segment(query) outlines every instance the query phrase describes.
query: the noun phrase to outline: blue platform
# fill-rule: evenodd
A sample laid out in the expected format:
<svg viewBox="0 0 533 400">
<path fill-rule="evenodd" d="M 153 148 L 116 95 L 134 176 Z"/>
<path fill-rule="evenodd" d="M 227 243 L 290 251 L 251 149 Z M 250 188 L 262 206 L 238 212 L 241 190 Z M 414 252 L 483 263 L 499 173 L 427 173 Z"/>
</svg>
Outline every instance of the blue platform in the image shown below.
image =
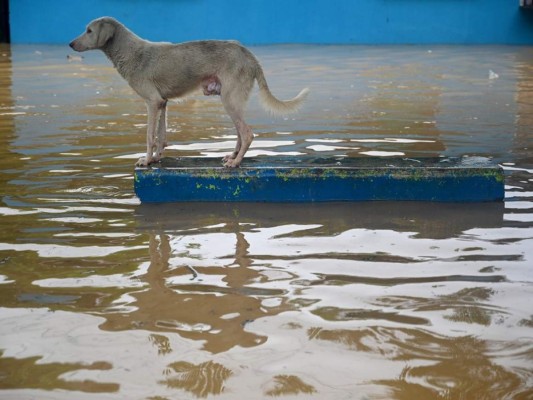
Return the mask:
<svg viewBox="0 0 533 400">
<path fill-rule="evenodd" d="M 222 167 L 220 159 L 206 158 L 164 158 L 162 162 L 146 168 L 135 168 L 135 192 L 142 202 L 311 202 L 390 200 L 401 201 L 476 202 L 501 201 L 504 197 L 504 176 L 502 168 L 485 158 L 477 157 L 416 159 L 344 158 L 287 157 L 281 158 L 246 158 L 240 168 L 230 169 Z"/>
</svg>

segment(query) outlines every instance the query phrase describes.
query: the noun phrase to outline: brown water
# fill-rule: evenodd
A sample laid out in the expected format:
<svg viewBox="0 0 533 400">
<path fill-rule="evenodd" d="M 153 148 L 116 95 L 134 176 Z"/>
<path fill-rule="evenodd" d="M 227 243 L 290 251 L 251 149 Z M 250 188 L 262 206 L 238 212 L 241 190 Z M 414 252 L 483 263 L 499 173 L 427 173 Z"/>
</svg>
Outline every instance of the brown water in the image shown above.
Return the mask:
<svg viewBox="0 0 533 400">
<path fill-rule="evenodd" d="M 308 85 L 313 91 L 305 108 L 295 117 L 274 119 L 261 111 L 255 93 L 248 109 L 248 119 L 258 135 L 249 156 L 312 154 L 362 156 L 408 156 L 471 155 L 490 156 L 506 167 L 506 204 L 448 204 L 378 203 L 299 205 L 229 204 L 140 205 L 132 190 L 133 161 L 144 150 L 145 107 L 100 53 L 84 53 L 84 59 L 67 60 L 67 47 L 0 46 L 0 399 L 258 399 L 270 397 L 332 399 L 533 399 L 533 47 L 423 47 L 277 46 L 252 48 L 263 64 L 273 92 L 284 99 Z M 235 134 L 217 99 L 197 96 L 170 107 L 171 155 L 221 156 L 232 148 Z"/>
</svg>

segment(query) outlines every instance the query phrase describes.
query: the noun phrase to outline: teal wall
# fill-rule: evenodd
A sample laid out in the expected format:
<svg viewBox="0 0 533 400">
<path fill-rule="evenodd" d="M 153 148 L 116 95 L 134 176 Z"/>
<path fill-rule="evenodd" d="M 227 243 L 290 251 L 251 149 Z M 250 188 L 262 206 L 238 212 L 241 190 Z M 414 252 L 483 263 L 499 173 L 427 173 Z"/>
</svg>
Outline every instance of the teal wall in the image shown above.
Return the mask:
<svg viewBox="0 0 533 400">
<path fill-rule="evenodd" d="M 103 15 L 114 16 L 142 37 L 156 41 L 162 40 L 176 42 L 197 39 L 236 39 L 247 44 L 298 43 L 395 44 L 421 44 L 432 43 L 455 44 L 533 44 L 533 10 L 520 10 L 519 0 L 10 0 L 11 39 L 13 43 L 66 43 L 79 34 L 90 20 Z"/>
</svg>

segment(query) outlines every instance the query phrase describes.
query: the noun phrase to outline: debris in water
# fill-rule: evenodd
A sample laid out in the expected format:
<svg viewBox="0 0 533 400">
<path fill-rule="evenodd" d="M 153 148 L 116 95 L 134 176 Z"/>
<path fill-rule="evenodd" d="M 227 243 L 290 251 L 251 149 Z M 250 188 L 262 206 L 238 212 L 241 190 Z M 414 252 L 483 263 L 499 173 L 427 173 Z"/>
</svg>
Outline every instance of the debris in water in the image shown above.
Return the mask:
<svg viewBox="0 0 533 400">
<path fill-rule="evenodd" d="M 82 56 L 72 55 L 68 54 L 70 55 L 67 55 L 67 60 L 70 62 L 80 62 L 84 59 L 83 58 Z"/>
</svg>

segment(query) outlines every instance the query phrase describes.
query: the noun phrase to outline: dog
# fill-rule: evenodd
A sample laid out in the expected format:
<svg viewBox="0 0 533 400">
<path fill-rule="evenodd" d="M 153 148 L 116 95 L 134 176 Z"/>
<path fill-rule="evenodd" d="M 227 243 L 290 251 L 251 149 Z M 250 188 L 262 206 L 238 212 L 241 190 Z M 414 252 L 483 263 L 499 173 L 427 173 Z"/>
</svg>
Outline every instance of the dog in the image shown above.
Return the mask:
<svg viewBox="0 0 533 400">
<path fill-rule="evenodd" d="M 146 156 L 139 159 L 136 166 L 146 166 L 160 161 L 166 144 L 166 108 L 168 99 L 182 97 L 201 88 L 206 96 L 216 95 L 220 96 L 224 108 L 234 123 L 237 133 L 237 143 L 234 151 L 223 159 L 224 166 L 230 168 L 239 167 L 254 137 L 252 130 L 243 119 L 244 108 L 256 80 L 258 84 L 260 100 L 264 108 L 274 114 L 287 114 L 297 111 L 309 93 L 306 87 L 294 98 L 286 101 L 278 100 L 270 91 L 261 66 L 255 56 L 246 48 L 236 41 L 220 41 L 216 40 L 194 41 L 176 44 L 161 42 L 157 43 L 143 40 L 115 19 L 110 17 L 101 17 L 90 22 L 83 33 L 69 44 L 72 49 L 79 52 L 96 49 L 102 50 L 120 74 L 138 95 L 145 100 L 148 114 Z"/>
</svg>

